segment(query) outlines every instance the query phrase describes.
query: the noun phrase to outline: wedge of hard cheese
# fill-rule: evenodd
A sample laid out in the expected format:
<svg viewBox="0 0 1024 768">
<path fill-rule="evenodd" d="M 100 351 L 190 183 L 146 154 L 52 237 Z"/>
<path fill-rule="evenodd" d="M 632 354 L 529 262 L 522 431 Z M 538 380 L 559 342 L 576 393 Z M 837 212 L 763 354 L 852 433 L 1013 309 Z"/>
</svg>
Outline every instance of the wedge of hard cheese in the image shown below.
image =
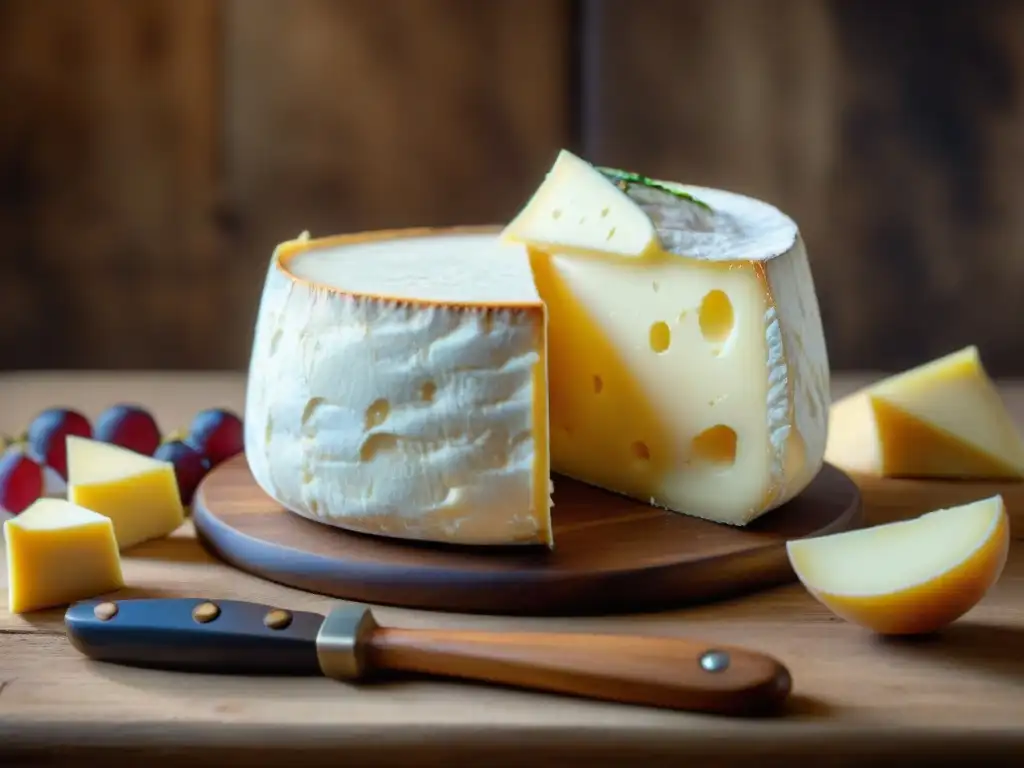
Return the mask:
<svg viewBox="0 0 1024 768">
<path fill-rule="evenodd" d="M 826 459 L 847 472 L 858 485 L 871 523 L 911 518 L 936 508 L 963 504 L 1000 495 L 1012 520 L 1024 521 L 1024 446 L 1016 422 L 984 368 L 977 347 L 970 346 L 882 380 L 839 400 L 832 405 Z"/>
<path fill-rule="evenodd" d="M 1024 479 L 1024 440 L 982 364 L 977 347 L 971 346 L 882 380 L 833 404 L 831 411 L 831 426 L 826 455 L 830 462 L 851 471 L 887 477 L 905 477 L 982 480 Z"/>
<path fill-rule="evenodd" d="M 822 325 L 807 254 L 796 224 L 771 205 L 729 192 L 678 185 L 593 166 L 564 150 L 533 198 L 503 233 L 504 240 L 529 246 L 536 283 L 549 311 L 549 375 L 552 467 L 557 472 L 679 512 L 740 526 L 794 497 L 820 470 L 825 446 L 829 400 L 829 369 Z"/>
<path fill-rule="evenodd" d="M 8 576 L 8 608 L 13 613 L 22 613 L 67 604 L 119 589 L 124 586 L 120 558 L 112 524 L 109 518 L 61 499 L 44 498 L 37 501 L 18 516 L 4 522 Z"/>
<path fill-rule="evenodd" d="M 158 460 L 115 445 L 69 435 L 67 439 L 68 500 L 111 519 L 119 548 L 123 550 L 146 541 L 166 536 L 178 528 L 184 521 L 184 512 L 173 467 L 170 463 Z"/>
</svg>

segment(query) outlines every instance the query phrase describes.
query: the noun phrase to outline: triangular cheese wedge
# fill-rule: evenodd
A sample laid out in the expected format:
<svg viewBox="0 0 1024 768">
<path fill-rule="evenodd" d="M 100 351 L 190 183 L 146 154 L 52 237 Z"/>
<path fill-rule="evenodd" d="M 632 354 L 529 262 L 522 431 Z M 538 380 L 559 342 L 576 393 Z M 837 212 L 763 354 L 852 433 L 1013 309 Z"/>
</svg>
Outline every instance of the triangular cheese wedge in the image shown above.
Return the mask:
<svg viewBox="0 0 1024 768">
<path fill-rule="evenodd" d="M 986 374 L 976 346 L 970 346 L 881 381 L 834 404 L 832 409 L 826 460 L 850 471 L 881 476 L 962 479 L 1024 479 L 1024 442 L 995 385 Z"/>
<path fill-rule="evenodd" d="M 524 211 L 504 232 L 462 230 L 381 232 L 315 240 L 305 237 L 280 245 L 270 265 L 257 322 L 246 402 L 246 457 L 259 486 L 288 510 L 320 522 L 366 533 L 460 544 L 552 543 L 549 470 L 674 511 L 741 526 L 792 498 L 809 484 L 823 464 L 829 397 L 828 360 L 807 254 L 794 221 L 766 203 L 718 190 L 688 188 L 594 168 L 565 151 Z"/>
<path fill-rule="evenodd" d="M 8 580 L 8 609 L 13 613 L 22 613 L 67 604 L 119 589 L 124 586 L 120 559 L 111 522 L 108 518 L 62 499 L 44 498 L 38 500 L 19 515 L 4 523 Z"/>
<path fill-rule="evenodd" d="M 503 237 L 509 241 L 525 243 L 538 248 L 629 257 L 639 257 L 658 247 L 657 231 L 650 216 L 619 187 L 592 165 L 566 150 L 562 150 L 543 182 L 520 213 L 504 230 Z"/>
<path fill-rule="evenodd" d="M 142 542 L 168 535 L 180 526 L 185 518 L 173 467 L 170 463 L 155 459 L 118 446 L 75 436 L 67 436 L 68 475 L 68 500 L 111 519 L 119 548 L 123 550 Z"/>
</svg>

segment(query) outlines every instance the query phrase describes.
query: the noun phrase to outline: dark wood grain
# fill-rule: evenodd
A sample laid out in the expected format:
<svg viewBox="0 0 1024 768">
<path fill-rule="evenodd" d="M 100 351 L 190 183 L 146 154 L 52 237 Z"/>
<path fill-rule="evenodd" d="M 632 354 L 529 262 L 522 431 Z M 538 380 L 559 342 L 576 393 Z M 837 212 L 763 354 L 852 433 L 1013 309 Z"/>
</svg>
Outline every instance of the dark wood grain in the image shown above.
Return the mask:
<svg viewBox="0 0 1024 768">
<path fill-rule="evenodd" d="M 263 275 L 274 245 L 307 229 L 319 235 L 387 226 L 505 221 L 529 194 L 557 152 L 569 140 L 569 1 L 471 0 L 288 0 L 70 0 L 66 2 L 3 0 L 0 11 L 0 368 L 244 369 Z"/>
<path fill-rule="evenodd" d="M 0 362 L 0 368 L 167 367 L 213 366 L 226 343 L 211 334 L 222 276 L 216 253 L 212 213 L 215 201 L 219 122 L 217 4 L 206 0 L 142 0 L 126 3 L 97 0 L 52 3 L 33 0 L 8 0 L 0 4 Z"/>
<path fill-rule="evenodd" d="M 325 526 L 286 511 L 256 486 L 243 456 L 218 466 L 199 486 L 193 505 L 196 530 L 215 554 L 242 569 L 281 583 L 322 594 L 365 602 L 442 610 L 520 614 L 586 614 L 648 610 L 718 599 L 794 580 L 785 551 L 786 540 L 851 529 L 861 523 L 861 502 L 855 485 L 839 471 L 828 466 L 801 496 L 745 528 L 735 528 L 670 513 L 630 499 L 566 479 L 556 478 L 553 510 L 554 548 L 461 548 L 419 544 L 360 535 Z"/>
<path fill-rule="evenodd" d="M 227 0 L 225 7 L 226 52 L 225 87 L 225 236 L 234 260 L 227 305 L 254 311 L 269 255 L 276 244 L 307 229 L 315 236 L 382 228 L 484 224 L 506 222 L 530 195 L 560 148 L 569 142 L 569 1 L 389 0 L 383 3 L 360 0 Z M 247 363 L 252 311 L 226 315 L 218 331 L 239 342 L 229 358 L 236 367 Z"/>
<path fill-rule="evenodd" d="M 843 369 L 900 370 L 970 343 L 978 343 L 992 372 L 1003 375 L 1024 373 L 1024 342 L 1017 328 L 998 307 L 1013 307 L 1024 283 L 1024 190 L 1018 169 L 1024 152 L 1024 4 L 1002 0 L 965 3 L 954 0 L 764 0 L 595 0 L 586 4 L 584 150 L 593 160 L 664 177 L 733 189 L 775 202 L 800 223 L 809 246 L 833 367 Z"/>
</svg>

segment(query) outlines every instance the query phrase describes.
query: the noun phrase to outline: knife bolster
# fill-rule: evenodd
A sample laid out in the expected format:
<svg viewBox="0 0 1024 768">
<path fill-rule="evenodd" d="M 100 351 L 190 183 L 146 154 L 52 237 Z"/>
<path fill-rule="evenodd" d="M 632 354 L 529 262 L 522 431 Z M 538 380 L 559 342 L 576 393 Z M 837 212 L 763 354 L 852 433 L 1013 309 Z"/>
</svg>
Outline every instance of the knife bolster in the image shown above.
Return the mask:
<svg viewBox="0 0 1024 768">
<path fill-rule="evenodd" d="M 369 608 L 359 605 L 343 605 L 334 609 L 327 615 L 320 628 L 316 640 L 317 657 L 323 674 L 333 679 L 352 680 L 362 677 L 366 669 L 366 646 L 373 633 L 378 627 Z"/>
</svg>

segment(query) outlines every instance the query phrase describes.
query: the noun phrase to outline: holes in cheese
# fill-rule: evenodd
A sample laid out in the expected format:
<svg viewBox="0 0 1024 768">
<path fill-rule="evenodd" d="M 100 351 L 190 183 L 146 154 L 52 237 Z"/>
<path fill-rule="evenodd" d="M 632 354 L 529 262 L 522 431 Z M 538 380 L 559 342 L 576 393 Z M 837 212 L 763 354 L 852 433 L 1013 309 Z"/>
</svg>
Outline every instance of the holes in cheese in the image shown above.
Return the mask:
<svg viewBox="0 0 1024 768">
<path fill-rule="evenodd" d="M 631 444 L 631 449 L 634 456 L 641 461 L 649 461 L 651 457 L 650 454 L 650 450 L 647 444 L 643 441 L 636 441 Z"/>
<path fill-rule="evenodd" d="M 365 416 L 365 429 L 369 430 L 384 423 L 386 421 L 390 411 L 390 402 L 385 398 L 378 398 L 367 408 Z"/>
<path fill-rule="evenodd" d="M 829 384 L 827 355 L 806 252 L 794 222 L 767 204 L 717 190 L 699 191 L 710 207 L 692 231 L 677 229 L 693 219 L 658 211 L 656 198 L 637 203 L 589 165 L 563 156 L 530 203 L 502 235 L 461 230 L 390 232 L 284 243 L 277 249 L 266 280 L 257 326 L 247 393 L 247 460 L 259 485 L 286 508 L 326 523 L 369 533 L 466 544 L 550 543 L 549 471 L 681 512 L 740 526 L 795 496 L 812 480 L 822 463 Z M 315 397 L 323 402 L 303 424 L 303 406 Z"/>
<path fill-rule="evenodd" d="M 359 458 L 361 462 L 371 462 L 377 459 L 380 454 L 395 452 L 399 446 L 399 439 L 396 435 L 388 433 L 381 432 L 369 435 L 363 442 L 359 454 Z M 312 472 L 308 470 L 311 476 L 313 476 Z"/>
<path fill-rule="evenodd" d="M 671 343 L 671 332 L 667 324 L 663 321 L 657 321 L 651 325 L 649 332 L 649 345 L 652 351 L 659 354 L 667 351 Z"/>
<path fill-rule="evenodd" d="M 323 405 L 325 401 L 323 397 L 312 397 L 307 401 L 302 413 L 301 418 L 302 425 L 308 423 L 313 417 L 317 409 Z"/>
<path fill-rule="evenodd" d="M 826 459 L 847 471 L 880 476 L 965 479 L 1024 479 L 1024 441 L 982 364 L 977 347 L 970 346 L 878 382 L 832 405 Z"/>
<path fill-rule="evenodd" d="M 738 434 L 731 428 L 725 425 L 718 424 L 701 432 L 692 439 L 692 450 L 694 459 L 706 463 L 720 465 L 731 465 L 736 461 Z"/>
<path fill-rule="evenodd" d="M 702 334 L 707 341 L 715 343 L 725 342 L 733 330 L 735 320 L 732 304 L 726 293 L 721 290 L 716 289 L 708 292 L 701 301 L 699 312 L 699 323 Z"/>
</svg>

